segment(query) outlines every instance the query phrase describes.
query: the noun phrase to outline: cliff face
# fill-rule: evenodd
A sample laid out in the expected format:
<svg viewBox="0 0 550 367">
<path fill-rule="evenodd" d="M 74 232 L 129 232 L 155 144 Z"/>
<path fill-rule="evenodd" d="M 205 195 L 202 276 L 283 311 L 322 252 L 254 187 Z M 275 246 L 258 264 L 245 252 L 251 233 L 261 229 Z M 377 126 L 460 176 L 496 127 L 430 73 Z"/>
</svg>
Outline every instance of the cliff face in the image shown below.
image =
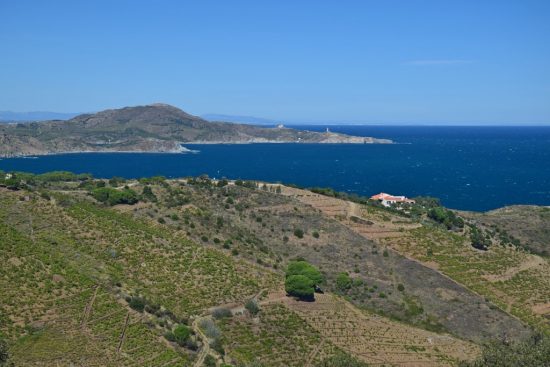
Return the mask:
<svg viewBox="0 0 550 367">
<path fill-rule="evenodd" d="M 334 133 L 324 133 L 283 128 L 266 128 L 248 125 L 219 122 L 210 122 L 189 114 L 175 107 L 163 104 L 155 104 L 146 106 L 128 107 L 104 111 L 93 114 L 80 115 L 66 121 L 48 121 L 37 123 L 0 126 L 0 156 L 38 155 L 65 152 L 107 152 L 128 151 L 177 152 L 182 151 L 180 143 L 349 143 L 353 144 L 374 143 L 391 143 L 391 140 L 351 136 Z"/>
</svg>

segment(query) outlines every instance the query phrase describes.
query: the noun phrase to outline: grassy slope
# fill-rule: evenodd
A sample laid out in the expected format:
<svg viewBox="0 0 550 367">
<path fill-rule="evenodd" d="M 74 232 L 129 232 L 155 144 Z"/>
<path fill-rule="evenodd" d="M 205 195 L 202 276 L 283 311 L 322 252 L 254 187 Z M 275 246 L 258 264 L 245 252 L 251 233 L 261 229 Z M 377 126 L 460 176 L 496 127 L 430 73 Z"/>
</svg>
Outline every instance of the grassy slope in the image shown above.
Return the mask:
<svg viewBox="0 0 550 367">
<path fill-rule="evenodd" d="M 544 272 L 531 268 L 511 273 L 510 279 L 496 280 L 489 276 L 506 274 L 530 255 L 498 248 L 481 257 L 462 243 L 459 237 L 437 229 L 406 227 L 397 238 L 377 238 L 369 242 L 353 231 L 357 229 L 333 215 L 324 215 L 297 199 L 242 187 L 220 188 L 191 187 L 173 181 L 167 186 L 152 186 L 160 201 L 106 209 L 84 200 L 82 193 L 67 187 L 50 202 L 37 195 L 0 189 L 0 222 L 2 259 L 8 266 L 2 268 L 0 282 L 7 291 L 0 300 L 0 331 L 12 340 L 12 351 L 18 364 L 69 362 L 91 365 L 179 365 L 194 358 L 192 352 L 166 342 L 161 336 L 166 330 L 155 317 L 130 310 L 123 296 L 130 294 L 139 294 L 173 312 L 176 318 L 184 320 L 190 316 L 207 313 L 209 308 L 219 305 L 240 303 L 261 289 L 279 289 L 283 282 L 278 270 L 291 258 L 299 254 L 319 264 L 329 277 L 327 289 L 334 289 L 334 276 L 338 271 L 347 270 L 358 283 L 344 295 L 351 301 L 429 328 L 437 327 L 438 320 L 432 310 L 437 303 L 422 292 L 422 283 L 408 282 L 410 267 L 439 283 L 437 273 L 401 257 L 389 247 L 427 263 L 437 264 L 439 270 L 489 298 L 504 309 L 533 324 L 544 328 L 541 317 L 533 314 L 529 307 L 549 300 Z M 359 316 L 357 311 L 341 314 L 315 309 L 323 304 L 295 304 L 284 298 L 275 303 L 265 303 L 258 319 L 241 316 L 221 322 L 227 352 L 236 360 L 246 361 L 259 348 L 257 356 L 269 365 L 288 365 L 297 361 L 314 363 L 340 348 L 374 363 L 377 358 L 392 362 L 386 351 L 401 358 L 398 362 L 451 363 L 458 358 L 475 354 L 475 349 L 465 343 L 459 352 L 440 346 L 435 350 L 425 344 L 428 338 L 439 341 L 438 335 L 381 319 L 381 333 L 360 341 L 365 332 L 338 334 L 343 325 L 364 325 L 373 332 L 373 314 Z M 435 297 L 449 304 L 449 310 L 459 311 L 463 304 L 452 301 L 462 293 L 452 293 L 442 281 L 438 286 L 428 285 Z M 359 212 L 361 216 L 386 225 L 402 221 L 385 213 Z M 477 308 L 495 320 L 502 319 L 503 312 L 483 306 L 484 301 Z M 392 330 L 389 348 L 381 348 L 382 329 Z M 513 301 L 500 305 L 498 296 L 503 294 Z M 305 229 L 303 239 L 293 234 L 295 228 Z M 399 282 L 405 283 L 405 293 L 395 290 Z M 123 329 L 126 334 L 119 354 L 118 349 Z M 367 351 L 355 349 L 358 344 L 371 346 Z M 172 204 L 176 197 L 184 198 L 185 203 Z M 427 259 L 426 248 L 432 248 L 434 254 Z M 350 304 L 340 299 L 338 309 Z M 383 255 L 384 245 L 388 247 L 388 256 Z M 159 217 L 166 225 L 156 224 Z M 416 312 L 424 306 L 423 314 Z M 262 265 L 251 265 L 250 260 Z"/>
<path fill-rule="evenodd" d="M 154 187 L 161 205 L 147 204 L 134 209 L 134 214 L 146 218 L 161 219 L 171 226 L 184 228 L 193 239 L 218 248 L 228 247 L 225 251 L 229 254 L 235 252 L 241 257 L 273 267 L 282 268 L 290 258 L 301 256 L 320 267 L 328 279 L 325 289 L 336 292 L 335 279 L 339 272 L 348 272 L 354 280 L 354 286 L 341 294 L 357 305 L 431 330 L 445 330 L 461 337 L 478 341 L 490 338 L 496 338 L 504 331 L 511 337 L 523 336 L 527 329 L 517 320 L 494 308 L 481 297 L 462 287 L 438 272 L 402 256 L 383 243 L 365 238 L 334 216 L 346 218 L 343 214 L 349 205 L 343 201 L 344 210 L 322 200 L 319 207 L 327 212 L 322 214 L 306 202 L 301 202 L 305 197 L 290 197 L 265 191 L 233 186 L 221 188 L 182 185 L 174 182 L 168 188 Z M 185 198 L 186 205 L 167 209 L 167 203 L 174 201 L 176 197 Z M 373 220 L 383 226 L 385 213 Z M 304 230 L 303 238 L 296 237 L 294 229 Z M 297 190 L 299 194 L 314 198 L 315 194 Z M 404 285 L 405 291 L 398 291 L 398 284 Z M 449 294 L 453 295 L 453 302 L 449 302 Z"/>
<path fill-rule="evenodd" d="M 435 269 L 490 301 L 489 307 L 496 309 L 495 305 L 526 323 L 546 332 L 550 331 L 548 320 L 550 313 L 550 260 L 528 253 L 521 248 L 508 245 L 503 247 L 496 242 L 485 252 L 472 248 L 467 233 L 454 233 L 432 225 L 417 227 L 408 226 L 408 220 L 390 213 L 372 208 L 361 207 L 354 213 L 373 224 L 359 225 L 352 223 L 347 217 L 339 218 L 342 222 L 367 237 L 375 239 L 380 245 L 390 247 L 406 256 L 417 260 Z M 443 298 L 450 302 L 460 301 L 460 297 L 454 292 L 448 292 L 434 284 L 433 289 Z M 507 337 L 511 337 L 508 331 L 500 330 Z"/>
<path fill-rule="evenodd" d="M 516 238 L 527 248 L 533 252 L 547 257 L 550 256 L 550 207 L 522 206 L 511 206 L 483 213 L 465 212 L 461 214 L 476 221 L 491 229 L 499 229 Z"/>
<path fill-rule="evenodd" d="M 176 364 L 189 359 L 188 352 L 171 347 L 160 337 L 165 330 L 158 327 L 151 328 L 149 318 L 129 310 L 121 295 L 137 293 L 173 312 L 177 318 L 183 319 L 208 307 L 230 301 L 245 299 L 259 290 L 280 283 L 278 276 L 258 271 L 253 267 L 234 261 L 221 253 L 198 246 L 170 231 L 162 230 L 153 225 L 134 221 L 127 216 L 88 204 L 75 204 L 65 209 L 35 197 L 28 201 L 20 201 L 21 193 L 1 191 L 1 203 L 2 257 L 8 265 L 2 267 L 2 289 L 8 290 L 3 293 L 0 305 L 3 317 L 1 332 L 11 338 L 29 335 L 18 340 L 14 347 L 15 360 L 20 365 L 40 361 L 76 362 L 85 359 L 88 365 L 135 365 L 153 358 L 147 365 L 161 365 L 172 360 Z M 122 353 L 117 353 L 120 336 L 124 327 L 126 315 L 130 316 Z M 88 315 L 84 310 L 93 298 L 94 302 Z M 106 350 L 105 356 L 97 359 L 100 350 Z M 34 353 L 24 352 L 29 346 Z M 68 348 L 73 353 L 64 353 Z M 93 296 L 98 285 L 97 295 Z"/>
</svg>

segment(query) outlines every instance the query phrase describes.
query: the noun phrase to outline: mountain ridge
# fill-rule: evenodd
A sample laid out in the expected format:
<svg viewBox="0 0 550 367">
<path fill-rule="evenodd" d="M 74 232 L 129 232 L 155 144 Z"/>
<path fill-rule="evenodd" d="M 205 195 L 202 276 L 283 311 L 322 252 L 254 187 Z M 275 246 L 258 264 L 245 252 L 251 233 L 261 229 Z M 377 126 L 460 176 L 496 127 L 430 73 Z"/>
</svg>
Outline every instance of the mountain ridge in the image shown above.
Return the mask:
<svg viewBox="0 0 550 367">
<path fill-rule="evenodd" d="M 392 143 L 392 140 L 361 137 L 329 132 L 324 133 L 279 127 L 271 128 L 224 122 L 211 122 L 187 113 L 176 107 L 166 104 L 157 103 L 148 105 L 110 109 L 91 114 L 82 114 L 65 121 L 56 120 L 21 124 L 0 125 L 0 156 L 6 157 L 76 152 L 182 152 L 187 151 L 180 144 L 191 143 L 241 144 L 246 143 L 326 143 L 353 144 Z"/>
</svg>

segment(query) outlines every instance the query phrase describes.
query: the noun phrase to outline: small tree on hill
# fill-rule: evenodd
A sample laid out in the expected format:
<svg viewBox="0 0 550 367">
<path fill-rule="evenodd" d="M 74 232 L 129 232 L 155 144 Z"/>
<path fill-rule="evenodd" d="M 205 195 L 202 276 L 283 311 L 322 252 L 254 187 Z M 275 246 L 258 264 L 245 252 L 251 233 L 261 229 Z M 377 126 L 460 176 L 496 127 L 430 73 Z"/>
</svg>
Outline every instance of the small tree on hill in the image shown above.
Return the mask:
<svg viewBox="0 0 550 367">
<path fill-rule="evenodd" d="M 470 233 L 470 237 L 471 245 L 475 248 L 486 251 L 489 247 L 491 244 L 491 240 L 485 237 L 483 233 L 480 229 L 475 226 L 472 226 L 471 229 Z"/>
<path fill-rule="evenodd" d="M 285 283 L 285 289 L 288 294 L 299 298 L 305 300 L 314 300 L 314 285 L 311 280 L 307 277 L 303 275 L 292 275 L 287 277 Z"/>
<path fill-rule="evenodd" d="M 258 314 L 260 310 L 260 309 L 257 302 L 253 299 L 251 299 L 247 301 L 245 305 L 245 309 L 252 315 L 254 316 Z"/>
<path fill-rule="evenodd" d="M 303 260 L 299 260 L 297 261 L 291 261 L 288 266 L 286 272 L 285 288 L 287 293 L 292 296 L 294 296 L 304 300 L 314 300 L 314 295 L 315 287 L 323 282 L 323 277 L 320 271 L 314 266 Z"/>
<path fill-rule="evenodd" d="M 286 272 L 286 276 L 288 277 L 292 275 L 303 275 L 307 277 L 312 281 L 313 285 L 320 285 L 323 281 L 323 277 L 320 271 L 316 267 L 305 261 L 300 260 L 298 261 L 291 261 L 288 265 Z"/>
<path fill-rule="evenodd" d="M 337 275 L 336 280 L 336 286 L 339 291 L 344 292 L 350 289 L 353 283 L 352 279 L 351 278 L 348 274 L 349 273 L 342 272 Z"/>
<path fill-rule="evenodd" d="M 152 202 L 156 202 L 157 201 L 157 197 L 156 196 L 153 192 L 150 186 L 145 186 L 143 189 L 142 193 L 142 197 L 147 200 Z"/>
</svg>

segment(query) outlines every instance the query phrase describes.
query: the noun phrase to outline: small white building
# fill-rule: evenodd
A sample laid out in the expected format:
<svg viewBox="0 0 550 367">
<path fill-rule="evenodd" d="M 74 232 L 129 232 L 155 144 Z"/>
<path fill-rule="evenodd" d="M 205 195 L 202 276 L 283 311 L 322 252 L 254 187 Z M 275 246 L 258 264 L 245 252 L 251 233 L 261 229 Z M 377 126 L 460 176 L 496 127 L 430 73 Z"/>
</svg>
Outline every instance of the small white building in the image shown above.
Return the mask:
<svg viewBox="0 0 550 367">
<path fill-rule="evenodd" d="M 390 194 L 384 193 L 379 193 L 381 194 L 374 195 L 370 198 L 373 200 L 377 200 L 380 201 L 383 206 L 388 207 L 389 207 L 396 204 L 402 204 L 406 203 L 410 204 L 415 203 L 415 201 L 404 196 L 395 196 Z"/>
</svg>

